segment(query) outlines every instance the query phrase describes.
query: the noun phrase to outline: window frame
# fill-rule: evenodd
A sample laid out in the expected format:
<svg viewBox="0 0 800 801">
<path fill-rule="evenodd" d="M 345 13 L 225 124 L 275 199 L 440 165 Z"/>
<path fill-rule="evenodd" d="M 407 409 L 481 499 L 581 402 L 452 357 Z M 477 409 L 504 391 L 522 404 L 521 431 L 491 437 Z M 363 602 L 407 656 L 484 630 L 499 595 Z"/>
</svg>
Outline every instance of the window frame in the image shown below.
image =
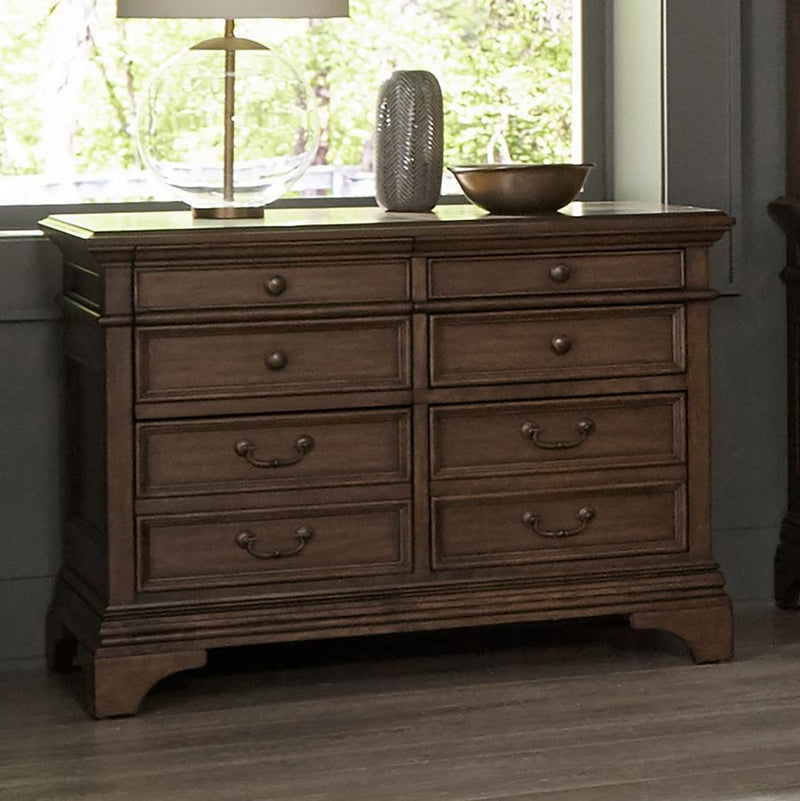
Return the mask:
<svg viewBox="0 0 800 801">
<path fill-rule="evenodd" d="M 585 146 L 580 161 L 593 161 L 596 165 L 581 199 L 599 199 L 605 196 L 605 161 L 604 157 L 606 133 L 601 94 L 604 90 L 606 54 L 605 37 L 608 0 L 575 0 L 578 11 L 577 30 L 579 34 L 578 49 L 583 59 L 580 71 L 582 89 L 575 95 L 581 102 Z M 56 203 L 0 205 L 0 230 L 33 231 L 37 230 L 37 221 L 49 215 L 56 214 L 160 211 L 188 210 L 188 206 L 179 200 L 165 201 L 90 202 L 68 204 Z M 376 202 L 373 196 L 359 197 L 325 197 L 281 198 L 270 204 L 267 208 L 354 207 L 374 206 Z M 462 195 L 442 195 L 439 205 L 468 205 L 469 201 Z M 587 105 L 591 116 L 591 131 L 586 132 Z M 591 69 L 586 61 L 587 56 L 592 59 Z"/>
<path fill-rule="evenodd" d="M 582 109 L 583 160 L 596 163 L 581 200 L 638 200 L 692 204 L 721 208 L 741 220 L 744 215 L 742 192 L 742 125 L 741 0 L 707 0 L 700 10 L 692 0 L 581 0 L 580 36 L 582 88 L 578 101 Z M 38 235 L 37 221 L 53 213 L 75 213 L 186 210 L 180 201 L 150 202 L 19 205 L 0 206 L 0 230 Z M 619 65 L 614 63 L 620 52 L 625 52 L 623 15 L 629 12 L 639 13 L 646 2 L 651 25 L 660 26 L 661 50 L 648 55 L 648 83 L 618 81 Z M 628 135 L 615 129 L 615 106 L 622 108 L 632 84 L 635 91 L 657 94 L 659 103 L 648 103 L 649 113 L 653 115 L 649 129 L 659 139 L 660 158 L 655 162 L 645 150 L 622 140 Z M 712 250 L 712 284 L 725 294 L 736 294 L 742 280 L 743 226 L 739 225 Z M 270 208 L 375 205 L 374 198 L 325 198 L 278 199 Z M 643 188 L 633 188 L 628 197 L 621 176 L 637 171 L 656 171 Z M 441 204 L 469 204 L 463 196 L 444 196 Z M 702 151 L 713 156 L 713 169 L 708 169 L 697 154 Z M 715 54 L 712 71 L 703 67 L 709 53 Z M 615 164 L 615 155 L 618 162 L 624 153 L 625 163 Z M 645 190 L 649 196 L 635 196 Z"/>
</svg>

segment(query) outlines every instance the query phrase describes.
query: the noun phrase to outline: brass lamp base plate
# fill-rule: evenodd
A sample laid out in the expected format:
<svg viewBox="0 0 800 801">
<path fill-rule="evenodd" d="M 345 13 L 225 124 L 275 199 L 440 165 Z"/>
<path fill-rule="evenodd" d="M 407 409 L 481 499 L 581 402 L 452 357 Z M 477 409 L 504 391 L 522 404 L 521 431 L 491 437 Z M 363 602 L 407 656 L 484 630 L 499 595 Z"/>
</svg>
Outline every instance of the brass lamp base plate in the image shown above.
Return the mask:
<svg viewBox="0 0 800 801">
<path fill-rule="evenodd" d="M 213 208 L 209 207 L 197 208 L 192 208 L 193 217 L 197 219 L 253 219 L 262 218 L 264 214 L 264 206 L 245 206 L 237 207 L 232 206 Z"/>
</svg>

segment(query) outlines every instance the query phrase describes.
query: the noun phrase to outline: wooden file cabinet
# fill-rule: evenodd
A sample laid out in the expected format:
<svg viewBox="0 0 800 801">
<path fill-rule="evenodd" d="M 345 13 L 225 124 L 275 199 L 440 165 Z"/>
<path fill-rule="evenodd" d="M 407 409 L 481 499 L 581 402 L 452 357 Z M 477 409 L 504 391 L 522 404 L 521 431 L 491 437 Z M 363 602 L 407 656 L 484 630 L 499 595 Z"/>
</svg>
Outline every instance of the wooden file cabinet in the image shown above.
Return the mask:
<svg viewBox="0 0 800 801">
<path fill-rule="evenodd" d="M 710 546 L 708 406 L 708 249 L 732 224 L 724 213 L 690 208 L 576 203 L 564 214 L 514 218 L 485 215 L 473 207 L 443 207 L 431 215 L 384 214 L 377 209 L 268 211 L 265 221 L 232 224 L 193 222 L 187 213 L 49 217 L 42 226 L 65 254 L 65 352 L 70 441 L 70 491 L 63 566 L 49 616 L 49 655 L 55 668 L 69 665 L 77 649 L 96 717 L 134 713 L 152 684 L 169 673 L 204 664 L 208 648 L 240 644 L 611 614 L 629 615 L 633 627 L 666 629 L 682 637 L 700 662 L 731 657 L 731 610 Z"/>
</svg>

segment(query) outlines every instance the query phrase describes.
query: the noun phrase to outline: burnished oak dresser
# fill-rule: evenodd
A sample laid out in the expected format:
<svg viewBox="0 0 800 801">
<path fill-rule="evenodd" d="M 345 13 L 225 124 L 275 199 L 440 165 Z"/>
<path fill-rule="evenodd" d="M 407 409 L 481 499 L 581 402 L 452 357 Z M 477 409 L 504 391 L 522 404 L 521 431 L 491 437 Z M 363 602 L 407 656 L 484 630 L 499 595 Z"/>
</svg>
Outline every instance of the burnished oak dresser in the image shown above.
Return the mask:
<svg viewBox="0 0 800 801">
<path fill-rule="evenodd" d="M 633 627 L 669 630 L 685 640 L 697 661 L 728 660 L 732 647 L 731 608 L 710 542 L 708 334 L 708 249 L 733 223 L 725 213 L 691 208 L 598 203 L 574 204 L 561 213 L 526 217 L 489 216 L 472 206 L 443 206 L 429 214 L 404 215 L 364 209 L 268 210 L 263 222 L 193 221 L 188 213 L 58 216 L 41 224 L 65 255 L 65 373 L 69 439 L 69 495 L 63 565 L 47 620 L 50 665 L 63 670 L 77 657 L 86 677 L 91 711 L 98 717 L 135 713 L 152 684 L 170 673 L 203 665 L 209 647 L 600 615 L 628 615 Z"/>
</svg>

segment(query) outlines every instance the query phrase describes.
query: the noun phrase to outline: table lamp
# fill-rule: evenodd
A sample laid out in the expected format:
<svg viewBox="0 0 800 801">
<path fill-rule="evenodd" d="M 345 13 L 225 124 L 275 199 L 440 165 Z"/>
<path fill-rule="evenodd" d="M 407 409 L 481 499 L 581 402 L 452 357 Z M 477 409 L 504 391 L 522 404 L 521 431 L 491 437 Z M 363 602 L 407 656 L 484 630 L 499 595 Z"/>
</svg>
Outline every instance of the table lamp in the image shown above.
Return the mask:
<svg viewBox="0 0 800 801">
<path fill-rule="evenodd" d="M 166 62 L 148 84 L 139 112 L 137 143 L 144 162 L 157 179 L 191 207 L 195 217 L 222 218 L 262 217 L 265 206 L 284 194 L 304 173 L 316 154 L 320 133 L 316 100 L 311 88 L 291 63 L 261 43 L 233 35 L 235 18 L 322 18 L 348 15 L 348 0 L 117 0 L 117 16 L 127 18 L 217 18 L 225 20 L 224 36 L 203 41 Z"/>
</svg>

